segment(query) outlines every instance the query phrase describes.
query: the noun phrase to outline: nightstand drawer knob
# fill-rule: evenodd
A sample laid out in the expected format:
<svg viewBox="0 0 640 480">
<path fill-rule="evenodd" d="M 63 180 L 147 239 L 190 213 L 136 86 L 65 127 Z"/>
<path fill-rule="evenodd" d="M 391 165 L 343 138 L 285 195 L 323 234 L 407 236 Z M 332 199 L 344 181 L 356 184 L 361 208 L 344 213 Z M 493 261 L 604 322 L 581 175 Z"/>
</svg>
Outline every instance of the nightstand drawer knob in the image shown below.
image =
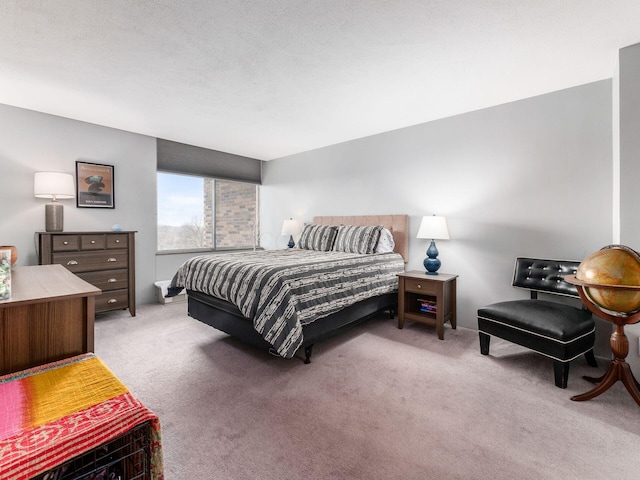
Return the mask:
<svg viewBox="0 0 640 480">
<path fill-rule="evenodd" d="M 78 262 L 74 260 L 71 260 L 67 262 L 67 265 L 77 265 L 78 263 Z"/>
<path fill-rule="evenodd" d="M 420 289 L 422 288 L 421 284 L 417 284 L 417 288 Z"/>
<path fill-rule="evenodd" d="M 89 243 L 94 244 L 97 242 L 95 240 L 90 240 L 92 241 Z"/>
<path fill-rule="evenodd" d="M 107 259 L 107 262 L 117 262 L 117 259 L 113 257 L 111 257 Z"/>
<path fill-rule="evenodd" d="M 63 241 L 63 245 L 67 245 L 70 243 L 67 241 Z"/>
<path fill-rule="evenodd" d="M 113 283 L 117 282 L 117 279 L 115 278 L 110 278 L 106 281 L 109 283 Z"/>
<path fill-rule="evenodd" d="M 112 298 L 113 299 L 109 299 L 107 303 L 112 304 L 117 303 L 117 300 Z"/>
</svg>

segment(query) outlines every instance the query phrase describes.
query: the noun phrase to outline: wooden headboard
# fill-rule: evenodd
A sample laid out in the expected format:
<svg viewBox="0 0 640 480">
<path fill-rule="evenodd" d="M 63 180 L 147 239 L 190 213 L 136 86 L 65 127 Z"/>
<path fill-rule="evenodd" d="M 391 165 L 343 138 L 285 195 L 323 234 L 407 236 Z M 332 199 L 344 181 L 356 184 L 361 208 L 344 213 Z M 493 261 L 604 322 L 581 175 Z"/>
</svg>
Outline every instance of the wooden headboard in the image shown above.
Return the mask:
<svg viewBox="0 0 640 480">
<path fill-rule="evenodd" d="M 369 226 L 383 225 L 391 231 L 394 239 L 395 245 L 394 251 L 400 254 L 406 263 L 408 262 L 408 246 L 409 224 L 409 215 L 365 215 L 363 216 L 319 216 L 313 217 L 313 223 L 323 225 L 346 225 Z"/>
</svg>

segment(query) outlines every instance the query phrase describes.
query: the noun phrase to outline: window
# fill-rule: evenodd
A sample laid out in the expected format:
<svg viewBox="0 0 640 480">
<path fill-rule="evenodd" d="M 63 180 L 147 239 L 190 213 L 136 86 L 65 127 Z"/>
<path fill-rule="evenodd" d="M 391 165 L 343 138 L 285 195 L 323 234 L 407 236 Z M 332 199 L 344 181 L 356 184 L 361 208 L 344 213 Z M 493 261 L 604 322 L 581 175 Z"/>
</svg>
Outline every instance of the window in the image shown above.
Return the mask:
<svg viewBox="0 0 640 480">
<path fill-rule="evenodd" d="M 158 251 L 187 250 L 202 250 L 254 248 L 257 229 L 258 186 L 250 183 L 222 180 L 200 176 L 158 172 L 157 177 L 157 203 L 158 207 L 157 244 Z"/>
</svg>

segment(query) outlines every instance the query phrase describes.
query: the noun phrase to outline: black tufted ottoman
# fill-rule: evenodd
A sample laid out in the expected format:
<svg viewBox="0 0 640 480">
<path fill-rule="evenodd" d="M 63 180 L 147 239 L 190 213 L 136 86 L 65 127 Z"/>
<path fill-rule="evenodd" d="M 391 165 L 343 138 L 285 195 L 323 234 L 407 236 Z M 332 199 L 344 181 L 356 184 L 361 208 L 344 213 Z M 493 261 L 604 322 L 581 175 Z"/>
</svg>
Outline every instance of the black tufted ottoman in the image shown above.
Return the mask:
<svg viewBox="0 0 640 480">
<path fill-rule="evenodd" d="M 595 336 L 595 324 L 590 312 L 585 309 L 562 303 L 537 299 L 537 293 L 541 292 L 579 298 L 578 293 L 574 286 L 564 281 L 564 276 L 575 272 L 580 262 L 569 261 L 517 258 L 514 274 L 513 286 L 531 290 L 531 299 L 499 302 L 478 309 L 478 325 L 481 354 L 489 355 L 490 336 L 495 336 L 528 348 L 553 359 L 555 383 L 559 388 L 566 388 L 567 384 L 570 361 L 584 354 L 589 366 L 597 366 L 593 351 Z"/>
</svg>

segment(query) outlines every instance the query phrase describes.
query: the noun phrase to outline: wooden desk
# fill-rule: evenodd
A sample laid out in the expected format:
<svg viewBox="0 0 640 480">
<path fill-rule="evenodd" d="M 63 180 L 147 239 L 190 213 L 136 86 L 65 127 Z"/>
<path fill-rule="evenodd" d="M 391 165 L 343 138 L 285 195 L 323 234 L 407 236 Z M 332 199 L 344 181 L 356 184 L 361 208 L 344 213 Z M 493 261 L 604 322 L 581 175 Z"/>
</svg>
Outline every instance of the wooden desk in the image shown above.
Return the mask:
<svg viewBox="0 0 640 480">
<path fill-rule="evenodd" d="M 101 290 L 79 278 L 61 265 L 19 266 L 12 269 L 11 299 L 0 301 L 0 375 L 32 367 L 94 350 L 95 296 L 100 294 Z"/>
</svg>

